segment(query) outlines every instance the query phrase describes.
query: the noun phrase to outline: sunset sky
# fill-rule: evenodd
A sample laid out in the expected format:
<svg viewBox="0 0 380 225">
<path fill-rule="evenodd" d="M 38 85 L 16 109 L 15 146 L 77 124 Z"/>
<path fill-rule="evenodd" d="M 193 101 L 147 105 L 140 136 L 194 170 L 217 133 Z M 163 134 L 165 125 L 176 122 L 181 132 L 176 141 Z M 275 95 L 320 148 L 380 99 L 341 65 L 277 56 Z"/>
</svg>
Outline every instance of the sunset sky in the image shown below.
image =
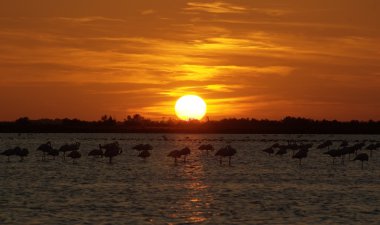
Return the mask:
<svg viewBox="0 0 380 225">
<path fill-rule="evenodd" d="M 129 114 L 139 113 L 152 119 L 175 118 L 174 107 L 176 99 L 185 94 L 196 94 L 204 98 L 208 105 L 208 117 L 215 120 L 227 117 L 244 117 L 280 119 L 286 116 L 299 116 L 317 119 L 362 120 L 380 120 L 380 0 L 257 0 L 201 1 L 166 0 L 0 0 L 0 120 L 14 120 L 22 116 L 33 118 L 76 118 L 88 120 L 98 120 L 105 113 L 122 120 Z"/>
</svg>

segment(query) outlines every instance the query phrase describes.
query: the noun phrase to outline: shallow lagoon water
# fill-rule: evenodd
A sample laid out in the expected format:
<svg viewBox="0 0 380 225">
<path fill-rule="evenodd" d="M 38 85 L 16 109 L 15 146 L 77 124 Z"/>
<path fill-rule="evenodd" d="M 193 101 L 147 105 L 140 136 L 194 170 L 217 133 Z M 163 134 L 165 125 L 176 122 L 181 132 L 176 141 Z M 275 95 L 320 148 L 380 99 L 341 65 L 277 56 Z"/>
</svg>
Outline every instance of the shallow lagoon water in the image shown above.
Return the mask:
<svg viewBox="0 0 380 225">
<path fill-rule="evenodd" d="M 380 149 L 361 170 L 361 163 L 346 160 L 345 165 L 339 164 L 332 166 L 332 159 L 316 148 L 318 144 L 327 139 L 348 141 L 352 144 L 362 140 L 373 140 L 380 141 L 380 136 L 340 135 L 283 135 L 165 134 L 169 141 L 164 140 L 161 134 L 0 134 L 0 150 L 18 146 L 29 148 L 30 154 L 22 163 L 14 156 L 9 164 L 3 155 L 0 159 L 0 224 L 179 224 L 380 224 Z M 261 150 L 277 142 L 285 144 L 287 139 L 301 140 L 314 143 L 313 147 L 300 167 L 297 160 L 291 159 L 290 154 L 280 157 L 266 155 Z M 60 158 L 41 162 L 41 153 L 35 150 L 38 146 L 49 140 L 56 149 L 64 143 L 80 142 L 82 157 L 75 165 L 71 160 L 64 161 Z M 101 144 L 107 143 L 118 140 L 123 149 L 123 154 L 115 158 L 112 165 L 108 164 L 106 159 L 95 159 L 87 156 L 88 152 Z M 232 167 L 228 166 L 226 160 L 221 167 L 217 159 L 212 153 L 207 157 L 205 153 L 198 150 L 199 144 L 212 143 L 217 150 L 229 143 L 238 150 L 232 161 Z M 186 163 L 180 161 L 175 166 L 172 158 L 167 158 L 168 151 L 189 146 L 193 150 Z M 139 143 L 149 143 L 154 147 L 151 157 L 145 161 L 137 157 L 138 152 L 130 148 Z M 333 143 L 337 146 L 341 143 L 337 141 Z"/>
</svg>

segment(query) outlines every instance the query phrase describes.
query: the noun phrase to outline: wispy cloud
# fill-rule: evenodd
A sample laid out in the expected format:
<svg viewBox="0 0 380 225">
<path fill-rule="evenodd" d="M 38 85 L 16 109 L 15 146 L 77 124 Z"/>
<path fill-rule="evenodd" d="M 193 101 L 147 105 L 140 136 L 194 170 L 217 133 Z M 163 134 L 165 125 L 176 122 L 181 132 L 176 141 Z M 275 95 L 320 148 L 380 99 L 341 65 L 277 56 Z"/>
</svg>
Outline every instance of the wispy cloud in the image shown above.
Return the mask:
<svg viewBox="0 0 380 225">
<path fill-rule="evenodd" d="M 225 2 L 218 1 L 216 2 L 207 3 L 201 2 L 191 2 L 187 3 L 187 8 L 186 6 L 185 10 L 192 11 L 198 11 L 212 13 L 243 13 L 247 12 L 247 8 L 246 7 Z"/>
<path fill-rule="evenodd" d="M 143 16 L 147 15 L 150 15 L 156 13 L 156 11 L 152 9 L 148 9 L 141 11 L 141 15 L 145 15 Z"/>
</svg>

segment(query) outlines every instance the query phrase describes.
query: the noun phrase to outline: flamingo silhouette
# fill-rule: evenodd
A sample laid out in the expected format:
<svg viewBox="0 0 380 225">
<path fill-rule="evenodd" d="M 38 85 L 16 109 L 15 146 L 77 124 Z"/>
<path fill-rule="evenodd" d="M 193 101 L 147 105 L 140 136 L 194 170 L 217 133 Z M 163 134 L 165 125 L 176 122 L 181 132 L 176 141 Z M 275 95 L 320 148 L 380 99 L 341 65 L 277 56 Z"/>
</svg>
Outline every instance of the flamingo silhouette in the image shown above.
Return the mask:
<svg viewBox="0 0 380 225">
<path fill-rule="evenodd" d="M 53 156 L 53 160 L 55 160 L 55 157 L 59 155 L 59 150 L 55 149 L 50 149 L 47 153 L 48 156 L 50 156 L 48 155 Z"/>
<path fill-rule="evenodd" d="M 287 154 L 287 148 L 285 147 L 280 147 L 280 149 L 276 152 L 275 156 L 276 155 L 284 156 L 282 155 Z"/>
<path fill-rule="evenodd" d="M 73 151 L 78 151 L 80 146 L 80 143 L 78 142 L 71 144 L 66 144 L 62 145 L 59 149 L 60 152 L 63 152 L 63 160 L 67 159 L 66 158 L 66 152 Z"/>
<path fill-rule="evenodd" d="M 167 157 L 171 157 L 174 158 L 174 162 L 176 166 L 177 164 L 177 158 L 180 158 L 181 157 L 181 153 L 180 150 L 174 150 L 170 152 L 167 156 Z"/>
<path fill-rule="evenodd" d="M 76 159 L 81 158 L 81 153 L 77 150 L 73 150 L 75 151 L 72 151 L 66 156 L 72 158 L 73 160 L 73 164 L 76 163 Z"/>
<path fill-rule="evenodd" d="M 303 158 L 306 158 L 308 154 L 308 150 L 306 149 L 302 149 L 298 151 L 292 158 L 300 159 L 299 160 L 299 164 L 301 167 L 302 162 L 301 162 Z"/>
<path fill-rule="evenodd" d="M 103 152 L 101 149 L 101 145 L 99 145 L 99 149 L 95 149 L 91 150 L 88 154 L 88 156 L 101 157 L 103 157 L 104 153 Z"/>
<path fill-rule="evenodd" d="M 109 158 L 109 163 L 112 164 L 112 161 L 113 157 L 114 157 L 121 154 L 122 152 L 122 151 L 121 147 L 120 147 L 118 142 L 114 142 L 112 143 L 106 144 L 102 146 L 101 144 L 100 146 L 101 150 L 103 148 L 105 149 L 104 156 Z"/>
<path fill-rule="evenodd" d="M 15 151 L 15 155 L 19 156 L 20 157 L 20 161 L 21 163 L 24 159 L 24 157 L 28 156 L 29 152 L 29 150 L 25 148 L 16 147 L 14 150 Z"/>
<path fill-rule="evenodd" d="M 318 146 L 317 145 L 317 149 L 322 149 L 327 147 L 329 150 L 329 147 L 333 145 L 333 142 L 330 140 L 328 140 L 324 142 Z"/>
<path fill-rule="evenodd" d="M 4 151 L 0 154 L 6 156 L 7 156 L 7 162 L 10 162 L 10 156 L 16 155 L 14 154 L 16 153 L 14 149 L 8 149 Z"/>
<path fill-rule="evenodd" d="M 352 146 L 353 149 L 354 147 L 355 155 L 357 155 L 357 152 L 362 149 L 365 145 L 365 142 L 362 142 L 358 143 Z"/>
<path fill-rule="evenodd" d="M 340 144 L 340 147 L 344 147 L 348 146 L 348 142 L 345 140 L 341 142 L 343 143 Z"/>
<path fill-rule="evenodd" d="M 361 167 L 363 170 L 363 165 L 364 161 L 368 161 L 369 157 L 368 154 L 364 153 L 361 153 L 357 155 L 353 160 L 354 161 L 358 160 L 361 161 L 362 164 Z"/>
<path fill-rule="evenodd" d="M 209 155 L 209 151 L 214 151 L 214 147 L 210 144 L 204 144 L 202 145 L 197 149 L 201 150 L 205 150 L 206 152 L 207 157 Z"/>
<path fill-rule="evenodd" d="M 262 151 L 268 154 L 268 156 L 272 155 L 274 153 L 274 149 L 272 147 L 268 147 L 270 148 L 267 148 L 263 150 Z"/>
<path fill-rule="evenodd" d="M 43 162 L 46 158 L 46 154 L 50 151 L 52 150 L 51 142 L 50 141 L 46 142 L 48 143 L 42 144 L 37 148 L 37 151 L 41 151 L 43 152 L 42 159 Z"/>
<path fill-rule="evenodd" d="M 148 150 L 152 150 L 154 148 L 149 144 L 139 144 L 135 146 L 131 149 L 134 149 L 138 151 Z"/>
<path fill-rule="evenodd" d="M 180 155 L 182 156 L 183 154 L 184 158 L 184 162 L 186 162 L 187 155 L 188 156 L 191 152 L 191 150 L 187 147 L 184 148 L 180 150 Z"/>
<path fill-rule="evenodd" d="M 237 153 L 236 149 L 235 149 L 229 145 L 228 145 L 225 147 L 220 149 L 216 152 L 215 156 L 219 156 L 220 158 L 220 165 L 222 165 L 222 157 L 229 157 L 229 166 L 231 166 L 231 157 Z"/>
<path fill-rule="evenodd" d="M 146 160 L 146 158 L 150 157 L 151 154 L 150 153 L 148 150 L 144 150 L 140 152 L 138 156 L 139 157 L 144 158 L 142 159 Z"/>
<path fill-rule="evenodd" d="M 333 163 L 332 163 L 334 166 L 335 162 L 335 158 L 337 157 L 341 157 L 342 155 L 342 151 L 337 149 L 333 149 L 331 150 L 330 150 L 326 152 L 322 153 L 325 154 L 330 155 L 333 159 Z"/>
<path fill-rule="evenodd" d="M 366 149 L 367 150 L 371 151 L 370 152 L 370 157 L 372 157 L 372 152 L 373 150 L 377 150 L 378 146 L 375 144 L 371 144 L 367 146 Z"/>
</svg>

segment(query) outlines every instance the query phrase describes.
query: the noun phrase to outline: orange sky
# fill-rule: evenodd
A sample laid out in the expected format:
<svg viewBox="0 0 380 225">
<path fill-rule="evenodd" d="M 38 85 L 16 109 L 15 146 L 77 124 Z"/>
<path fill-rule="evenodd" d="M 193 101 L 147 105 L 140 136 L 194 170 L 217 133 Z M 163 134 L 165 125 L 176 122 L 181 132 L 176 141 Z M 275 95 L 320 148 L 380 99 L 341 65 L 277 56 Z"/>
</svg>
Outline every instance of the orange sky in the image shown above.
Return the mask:
<svg viewBox="0 0 380 225">
<path fill-rule="evenodd" d="M 246 117 L 279 119 L 289 115 L 319 119 L 360 120 L 380 120 L 380 1 L 376 0 L 280 0 L 193 1 L 171 0 L 1 0 L 0 8 L 0 120 L 13 120 L 23 116 L 34 118 L 76 118 L 96 121 L 102 114 L 110 114 L 121 120 L 129 114 L 139 113 L 146 117 L 157 119 L 174 117 L 174 104 L 176 99 L 184 94 L 198 94 L 208 102 L 210 119 L 218 119 L 226 117 Z"/>
</svg>

